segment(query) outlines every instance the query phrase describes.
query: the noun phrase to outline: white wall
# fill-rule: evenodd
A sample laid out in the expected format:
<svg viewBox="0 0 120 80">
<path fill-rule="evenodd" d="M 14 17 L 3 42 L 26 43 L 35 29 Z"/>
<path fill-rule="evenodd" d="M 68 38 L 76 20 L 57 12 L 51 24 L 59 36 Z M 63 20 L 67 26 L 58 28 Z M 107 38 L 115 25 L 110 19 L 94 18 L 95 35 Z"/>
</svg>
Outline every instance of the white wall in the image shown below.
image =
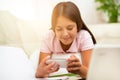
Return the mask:
<svg viewBox="0 0 120 80">
<path fill-rule="evenodd" d="M 86 24 L 95 24 L 100 23 L 102 22 L 99 15 L 101 15 L 97 12 L 96 11 L 95 4 L 94 0 L 0 0 L 0 10 L 8 10 L 19 18 L 21 18 L 27 20 L 32 20 L 39 19 L 40 21 L 44 21 L 50 25 L 51 15 L 52 10 L 55 5 L 59 2 L 64 1 L 71 1 L 73 2 L 79 7 L 82 17 L 84 20 Z"/>
<path fill-rule="evenodd" d="M 35 30 L 36 33 L 44 30 L 46 31 L 47 30 L 51 27 L 51 14 L 54 7 L 58 2 L 65 1 L 71 1 L 75 3 L 79 8 L 81 13 L 81 15 L 84 21 L 87 25 L 90 24 L 98 24 L 103 22 L 100 15 L 96 10 L 96 5 L 94 1 L 95 0 L 0 0 L 0 11 L 5 10 L 7 10 L 14 15 L 19 19 L 27 21 L 31 28 L 32 26 L 33 30 Z M 25 27 L 24 25 L 23 29 Z M 34 23 L 37 22 L 36 24 Z"/>
</svg>

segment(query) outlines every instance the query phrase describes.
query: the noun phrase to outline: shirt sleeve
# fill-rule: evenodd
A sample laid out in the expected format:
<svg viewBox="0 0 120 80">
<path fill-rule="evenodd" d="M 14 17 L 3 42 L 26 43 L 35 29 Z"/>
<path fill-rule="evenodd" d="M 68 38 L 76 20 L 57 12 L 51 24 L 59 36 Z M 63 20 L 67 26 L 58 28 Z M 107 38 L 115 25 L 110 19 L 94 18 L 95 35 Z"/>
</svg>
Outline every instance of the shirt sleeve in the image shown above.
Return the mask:
<svg viewBox="0 0 120 80">
<path fill-rule="evenodd" d="M 51 51 L 52 47 L 52 44 L 54 35 L 52 31 L 50 30 L 49 32 L 42 37 L 40 48 L 40 52 L 49 53 L 51 53 L 52 49 Z"/>
<path fill-rule="evenodd" d="M 82 51 L 94 48 L 94 44 L 93 43 L 92 38 L 88 31 L 82 30 L 79 34 L 80 39 L 79 37 L 80 41 L 80 45 L 79 43 L 80 47 L 81 52 Z"/>
</svg>

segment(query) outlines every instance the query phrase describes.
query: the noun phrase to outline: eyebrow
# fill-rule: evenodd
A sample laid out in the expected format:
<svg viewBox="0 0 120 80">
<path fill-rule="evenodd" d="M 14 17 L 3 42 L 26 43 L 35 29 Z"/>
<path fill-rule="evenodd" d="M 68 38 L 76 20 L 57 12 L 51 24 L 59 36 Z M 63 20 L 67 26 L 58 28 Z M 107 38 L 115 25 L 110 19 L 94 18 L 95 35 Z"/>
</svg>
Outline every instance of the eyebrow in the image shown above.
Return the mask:
<svg viewBox="0 0 120 80">
<path fill-rule="evenodd" d="M 66 27 L 72 26 L 76 26 L 73 24 L 69 24 L 71 25 L 67 25 Z M 60 26 L 55 26 L 58 27 L 62 27 Z"/>
</svg>

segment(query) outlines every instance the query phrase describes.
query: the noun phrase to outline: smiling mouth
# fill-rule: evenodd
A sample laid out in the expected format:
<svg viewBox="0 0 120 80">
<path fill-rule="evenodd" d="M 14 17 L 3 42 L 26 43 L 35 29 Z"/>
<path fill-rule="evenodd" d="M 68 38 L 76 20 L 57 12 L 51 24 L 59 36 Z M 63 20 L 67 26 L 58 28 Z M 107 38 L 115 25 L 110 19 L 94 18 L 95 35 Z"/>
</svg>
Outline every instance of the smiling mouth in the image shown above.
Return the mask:
<svg viewBox="0 0 120 80">
<path fill-rule="evenodd" d="M 62 40 L 69 40 L 71 38 L 65 38 Z"/>
<path fill-rule="evenodd" d="M 67 42 L 71 39 L 69 38 L 63 39 L 65 42 Z"/>
</svg>

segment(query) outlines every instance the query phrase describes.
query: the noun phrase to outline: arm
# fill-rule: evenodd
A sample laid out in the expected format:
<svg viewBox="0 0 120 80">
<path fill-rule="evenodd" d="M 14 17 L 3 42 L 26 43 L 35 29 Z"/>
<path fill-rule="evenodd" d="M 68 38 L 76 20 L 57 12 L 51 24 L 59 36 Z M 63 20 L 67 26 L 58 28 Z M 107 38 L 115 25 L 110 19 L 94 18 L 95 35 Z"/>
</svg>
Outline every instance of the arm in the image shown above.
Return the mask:
<svg viewBox="0 0 120 80">
<path fill-rule="evenodd" d="M 86 78 L 87 73 L 89 65 L 92 52 L 92 49 L 88 49 L 90 50 L 83 51 L 81 54 L 82 62 L 82 64 L 80 68 L 80 73 L 81 77 Z"/>
<path fill-rule="evenodd" d="M 67 70 L 72 73 L 79 74 L 82 78 L 86 78 L 87 73 L 89 65 L 90 59 L 92 53 L 92 49 L 88 49 L 90 50 L 86 50 L 81 52 L 82 64 L 81 63 L 79 60 L 80 59 L 77 59 L 73 54 L 68 60 L 68 65 Z"/>
<path fill-rule="evenodd" d="M 82 61 L 83 65 L 87 67 L 88 68 L 89 67 L 89 63 L 91 58 L 92 53 L 92 49 L 88 49 L 90 50 L 86 50 L 81 53 Z"/>
</svg>

